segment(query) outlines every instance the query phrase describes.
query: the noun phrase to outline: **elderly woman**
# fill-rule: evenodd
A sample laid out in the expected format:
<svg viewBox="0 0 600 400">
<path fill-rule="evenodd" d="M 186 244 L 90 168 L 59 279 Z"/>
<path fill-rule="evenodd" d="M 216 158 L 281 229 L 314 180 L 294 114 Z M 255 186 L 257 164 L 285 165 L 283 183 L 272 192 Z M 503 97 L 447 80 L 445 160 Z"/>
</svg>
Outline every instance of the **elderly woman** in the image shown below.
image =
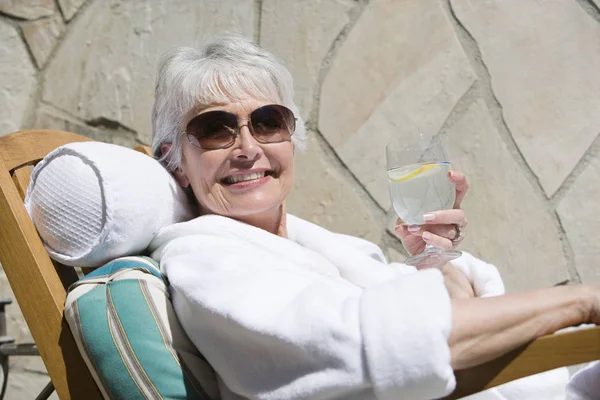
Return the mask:
<svg viewBox="0 0 600 400">
<path fill-rule="evenodd" d="M 189 337 L 217 372 L 223 399 L 255 398 L 260 399 L 435 399 L 451 393 L 455 384 L 453 371 L 483 363 L 535 338 L 570 325 L 600 321 L 599 290 L 586 286 L 569 286 L 489 298 L 474 298 L 478 291 L 459 270 L 447 264 L 443 273 L 436 269 L 417 271 L 402 264 L 387 263 L 378 246 L 358 238 L 336 234 L 286 213 L 285 201 L 294 183 L 294 152 L 304 147 L 305 129 L 294 102 L 291 76 L 278 60 L 257 45 L 238 37 L 225 37 L 200 50 L 181 48 L 166 56 L 159 67 L 153 116 L 153 149 L 182 186 L 189 189 L 198 203 L 199 218 L 162 229 L 150 246 L 170 282 L 175 310 Z M 414 233 L 398 227 L 398 232 L 411 252 L 419 251 L 425 242 L 449 248 L 457 234 L 455 225 L 464 225 L 464 213 L 456 210 L 439 212 L 425 229 Z M 467 254 L 456 261 L 468 270 L 494 268 Z M 467 187 L 463 175 L 455 172 L 459 202 Z"/>
</svg>

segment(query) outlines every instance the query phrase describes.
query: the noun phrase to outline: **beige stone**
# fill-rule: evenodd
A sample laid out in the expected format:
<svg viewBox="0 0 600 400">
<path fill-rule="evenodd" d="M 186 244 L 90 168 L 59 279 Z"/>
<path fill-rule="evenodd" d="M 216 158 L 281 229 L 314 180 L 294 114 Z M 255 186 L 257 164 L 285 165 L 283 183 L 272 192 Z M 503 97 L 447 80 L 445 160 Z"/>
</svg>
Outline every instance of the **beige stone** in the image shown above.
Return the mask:
<svg viewBox="0 0 600 400">
<path fill-rule="evenodd" d="M 448 133 L 447 141 L 450 157 L 454 167 L 464 172 L 470 180 L 471 187 L 462 205 L 469 221 L 465 239 L 461 248 L 499 267 L 508 291 L 531 289 L 550 286 L 569 278 L 558 229 L 552 215 L 554 210 L 538 195 L 508 150 L 495 128 L 483 100 L 474 103 Z"/>
<path fill-rule="evenodd" d="M 438 132 L 458 100 L 474 81 L 474 75 L 447 17 L 439 2 L 434 0 L 414 1 L 381 0 L 369 3 L 340 49 L 323 84 L 319 117 L 319 128 L 342 159 L 383 209 L 389 209 L 390 205 L 385 172 L 385 144 L 393 139 L 420 132 Z"/>
<path fill-rule="evenodd" d="M 20 128 L 36 83 L 36 75 L 25 46 L 21 40 L 18 33 L 15 28 L 5 22 L 0 20 L 0 131 L 0 135 L 15 131 Z"/>
<path fill-rule="evenodd" d="M 55 4 L 53 0 L 0 0 L 0 11 L 9 15 L 25 19 L 36 19 L 42 17 L 49 16 L 53 14 L 55 10 Z"/>
<path fill-rule="evenodd" d="M 196 46 L 209 36 L 226 31 L 235 30 L 252 37 L 255 23 L 254 2 L 250 0 L 227 1 L 207 0 L 192 2 L 181 0 L 167 2 L 160 0 L 147 0 L 131 2 L 96 1 L 85 8 L 69 27 L 69 33 L 46 69 L 43 99 L 85 121 L 95 120 L 101 118 L 116 122 L 137 132 L 142 141 L 148 143 L 151 137 L 151 126 L 150 119 L 157 62 L 163 52 L 177 46 Z"/>
<path fill-rule="evenodd" d="M 5 399 L 16 400 L 26 400 L 35 399 L 46 385 L 50 382 L 50 378 L 45 374 L 41 374 L 38 372 L 30 371 L 11 367 Z M 55 391 L 49 398 L 49 400 L 58 400 L 58 396 Z M 34 357 L 37 359 L 41 362 L 40 357 Z"/>
<path fill-rule="evenodd" d="M 288 212 L 315 223 L 332 231 L 361 237 L 380 244 L 382 230 L 368 210 L 363 200 L 345 176 L 339 172 L 330 160 L 328 155 L 320 146 L 313 133 L 309 132 L 308 151 L 296 153 L 295 164 L 296 182 L 287 202 Z"/>
<path fill-rule="evenodd" d="M 49 105 L 42 105 L 38 110 L 36 117 L 35 127 L 43 129 L 48 129 L 61 130 L 75 133 L 103 142 L 111 143 L 131 148 L 139 144 L 137 139 L 135 133 L 121 129 L 113 129 L 101 126 L 93 127 L 75 119 L 65 113 L 58 110 Z"/>
<path fill-rule="evenodd" d="M 25 40 L 27 43 L 36 63 L 39 68 L 43 67 L 59 39 L 63 34 L 65 30 L 65 26 L 61 16 L 56 14 L 51 17 L 23 23 L 21 26 Z"/>
<path fill-rule="evenodd" d="M 599 266 L 600 256 L 600 248 L 598 244 L 598 232 L 600 232 L 600 219 L 598 215 L 598 200 L 600 196 L 600 156 L 596 155 L 592 161 L 579 176 L 560 203 L 557 210 L 571 246 L 575 257 L 575 265 L 583 282 L 588 283 L 600 283 L 600 270 Z"/>
<path fill-rule="evenodd" d="M 318 88 L 318 82 L 319 74 L 323 60 L 335 39 L 343 28 L 349 21 L 348 13 L 356 2 L 349 0 L 336 1 L 324 0 L 307 1 L 271 0 L 263 0 L 262 5 L 260 42 L 262 46 L 283 58 L 294 79 L 295 87 L 295 100 L 301 111 L 301 115 L 304 119 L 308 118 L 314 103 L 315 92 Z"/>
<path fill-rule="evenodd" d="M 600 130 L 600 73 L 600 25 L 585 12 L 577 2 L 557 0 L 535 1 L 508 0 L 504 1 L 478 1 L 452 0 L 451 4 L 459 19 L 473 35 L 481 49 L 482 57 L 490 72 L 493 90 L 503 108 L 506 122 L 527 162 L 535 173 L 548 196 L 554 194 L 590 145 Z"/>
<path fill-rule="evenodd" d="M 59 7 L 66 21 L 69 21 L 78 11 L 85 1 L 86 0 L 58 0 Z"/>
</svg>

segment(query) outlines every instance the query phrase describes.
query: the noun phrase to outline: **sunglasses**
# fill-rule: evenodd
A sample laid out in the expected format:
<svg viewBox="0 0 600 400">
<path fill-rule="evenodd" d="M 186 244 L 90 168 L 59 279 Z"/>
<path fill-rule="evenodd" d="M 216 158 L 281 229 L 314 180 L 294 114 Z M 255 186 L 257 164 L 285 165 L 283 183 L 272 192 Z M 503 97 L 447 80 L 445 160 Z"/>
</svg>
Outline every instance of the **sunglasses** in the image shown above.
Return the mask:
<svg viewBox="0 0 600 400">
<path fill-rule="evenodd" d="M 198 115 L 188 123 L 185 132 L 191 144 L 202 149 L 210 150 L 227 148 L 233 145 L 239 133 L 242 126 L 247 126 L 252 136 L 259 142 L 264 144 L 290 141 L 295 128 L 296 120 L 292 111 L 282 105 L 273 104 L 260 107 L 251 112 L 248 118 L 238 118 L 235 114 L 221 110 L 209 111 Z M 248 121 L 241 125 L 240 121 Z"/>
</svg>

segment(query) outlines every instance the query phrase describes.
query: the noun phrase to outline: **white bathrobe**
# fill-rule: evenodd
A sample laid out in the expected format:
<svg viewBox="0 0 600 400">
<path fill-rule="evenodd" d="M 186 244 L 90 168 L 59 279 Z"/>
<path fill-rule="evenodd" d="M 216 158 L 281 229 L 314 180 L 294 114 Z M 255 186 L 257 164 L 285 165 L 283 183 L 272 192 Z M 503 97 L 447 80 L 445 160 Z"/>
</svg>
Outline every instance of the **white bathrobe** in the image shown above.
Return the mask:
<svg viewBox="0 0 600 400">
<path fill-rule="evenodd" d="M 386 263 L 383 253 L 376 245 L 358 238 L 337 234 L 290 215 L 287 220 L 288 240 L 229 218 L 209 215 L 162 229 L 151 244 L 152 257 L 160 262 L 162 272 L 169 278 L 174 308 L 182 325 L 192 341 L 217 372 L 223 399 L 434 399 L 450 394 L 455 386 L 447 341 L 451 328 L 451 306 L 441 273 L 434 269 L 417 272 L 404 264 Z M 466 254 L 453 262 L 473 281 L 476 294 L 485 296 L 503 294 L 504 286 L 495 267 Z M 504 399 L 499 395 L 489 399 Z"/>
</svg>

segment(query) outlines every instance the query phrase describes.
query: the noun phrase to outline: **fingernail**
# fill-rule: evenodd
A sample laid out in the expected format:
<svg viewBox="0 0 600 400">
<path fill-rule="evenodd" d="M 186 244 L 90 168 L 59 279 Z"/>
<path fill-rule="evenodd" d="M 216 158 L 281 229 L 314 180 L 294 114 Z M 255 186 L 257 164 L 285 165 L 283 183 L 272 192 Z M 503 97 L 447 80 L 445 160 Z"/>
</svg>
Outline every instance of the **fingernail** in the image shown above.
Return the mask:
<svg viewBox="0 0 600 400">
<path fill-rule="evenodd" d="M 423 215 L 423 217 L 424 221 L 429 222 L 434 220 L 435 218 L 435 214 L 431 213 L 427 213 Z"/>
<path fill-rule="evenodd" d="M 408 227 L 408 231 L 414 233 L 419 231 L 420 230 L 420 226 L 418 225 L 412 225 Z"/>
<path fill-rule="evenodd" d="M 424 232 L 422 236 L 422 238 L 426 241 L 430 239 L 431 239 L 431 234 L 428 232 Z"/>
<path fill-rule="evenodd" d="M 454 178 L 454 174 L 453 171 L 449 171 L 448 173 L 448 177 L 450 178 Z"/>
</svg>

